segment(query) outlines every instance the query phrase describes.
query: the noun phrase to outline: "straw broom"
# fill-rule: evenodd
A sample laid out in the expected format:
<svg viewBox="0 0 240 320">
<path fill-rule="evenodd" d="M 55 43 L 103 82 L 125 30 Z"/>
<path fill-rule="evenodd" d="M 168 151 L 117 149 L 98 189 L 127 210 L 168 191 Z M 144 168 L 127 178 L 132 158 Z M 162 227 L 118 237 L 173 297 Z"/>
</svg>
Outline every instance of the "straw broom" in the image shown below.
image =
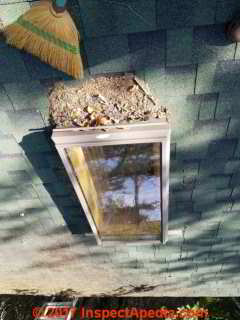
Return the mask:
<svg viewBox="0 0 240 320">
<path fill-rule="evenodd" d="M 84 73 L 83 69 L 83 65 L 80 53 L 80 35 L 70 15 L 66 10 L 66 6 L 67 0 L 53 0 L 52 3 L 47 0 L 42 0 L 39 4 L 35 5 L 24 14 L 18 18 L 18 20 L 4 29 L 3 32 L 6 38 L 7 43 L 19 49 L 22 49 L 41 59 L 41 60 L 59 70 L 64 72 L 77 79 L 82 78 Z"/>
</svg>

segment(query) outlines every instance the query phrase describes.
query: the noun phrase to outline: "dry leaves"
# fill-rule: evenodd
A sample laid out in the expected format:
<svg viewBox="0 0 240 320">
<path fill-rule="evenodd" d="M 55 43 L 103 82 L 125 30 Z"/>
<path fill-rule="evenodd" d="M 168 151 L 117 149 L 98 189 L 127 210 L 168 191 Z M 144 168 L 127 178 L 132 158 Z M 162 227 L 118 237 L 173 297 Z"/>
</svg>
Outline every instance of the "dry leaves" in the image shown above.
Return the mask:
<svg viewBox="0 0 240 320">
<path fill-rule="evenodd" d="M 126 75 L 122 76 L 103 76 L 88 80 L 80 86 L 76 88 L 66 86 L 62 83 L 58 83 L 49 94 L 50 108 L 50 117 L 53 124 L 59 128 L 66 127 L 87 127 L 106 126 L 129 123 L 139 121 L 146 121 L 158 118 L 166 117 L 167 112 L 166 108 L 157 106 L 137 83 L 132 76 Z"/>
</svg>

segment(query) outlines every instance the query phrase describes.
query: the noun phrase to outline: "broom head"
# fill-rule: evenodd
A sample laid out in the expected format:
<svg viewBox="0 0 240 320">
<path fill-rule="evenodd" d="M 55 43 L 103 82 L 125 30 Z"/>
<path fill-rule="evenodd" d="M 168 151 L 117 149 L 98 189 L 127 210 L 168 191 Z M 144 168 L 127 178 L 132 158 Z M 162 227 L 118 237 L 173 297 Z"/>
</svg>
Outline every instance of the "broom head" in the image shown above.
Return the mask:
<svg viewBox="0 0 240 320">
<path fill-rule="evenodd" d="M 83 77 L 84 73 L 83 65 L 80 53 L 80 36 L 70 15 L 66 10 L 61 13 L 56 13 L 53 9 L 51 2 L 45 0 L 34 6 L 24 14 L 18 18 L 18 20 L 4 29 L 4 33 L 7 43 L 19 49 L 22 49 L 41 59 L 44 62 L 49 64 L 55 68 L 66 73 L 74 78 L 79 79 Z"/>
</svg>

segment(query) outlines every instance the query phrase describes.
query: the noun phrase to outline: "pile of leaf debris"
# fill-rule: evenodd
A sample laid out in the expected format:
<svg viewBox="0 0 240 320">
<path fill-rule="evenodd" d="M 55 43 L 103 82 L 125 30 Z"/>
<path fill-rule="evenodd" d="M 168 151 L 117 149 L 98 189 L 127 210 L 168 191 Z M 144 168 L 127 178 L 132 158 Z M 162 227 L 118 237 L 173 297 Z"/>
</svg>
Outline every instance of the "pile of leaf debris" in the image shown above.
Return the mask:
<svg viewBox="0 0 240 320">
<path fill-rule="evenodd" d="M 126 124 L 134 122 L 151 120 L 166 117 L 167 113 L 166 107 L 158 106 L 150 94 L 146 92 L 142 85 L 133 75 L 116 75 L 114 76 L 101 76 L 89 79 L 76 86 L 70 87 L 63 83 L 56 83 L 49 95 L 50 107 L 49 111 L 50 115 L 50 119 L 53 126 L 59 128 L 82 127 L 87 127 L 108 126 L 120 124 Z"/>
</svg>

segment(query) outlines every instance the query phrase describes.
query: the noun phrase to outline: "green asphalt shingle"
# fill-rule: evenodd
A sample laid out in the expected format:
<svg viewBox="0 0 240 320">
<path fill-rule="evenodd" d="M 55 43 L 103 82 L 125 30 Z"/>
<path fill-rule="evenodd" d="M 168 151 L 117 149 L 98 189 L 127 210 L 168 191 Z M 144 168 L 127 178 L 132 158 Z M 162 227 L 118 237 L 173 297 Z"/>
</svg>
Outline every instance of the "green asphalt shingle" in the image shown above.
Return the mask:
<svg viewBox="0 0 240 320">
<path fill-rule="evenodd" d="M 155 0 L 148 0 L 147 2 L 144 0 L 119 1 L 93 0 L 86 2 L 83 0 L 78 0 L 80 7 L 80 13 L 83 23 L 85 35 L 88 37 L 97 37 L 130 33 L 156 30 L 156 19 Z"/>
<path fill-rule="evenodd" d="M 4 87 L 8 96 L 11 97 L 11 101 L 13 105 L 14 110 L 18 111 L 19 110 L 29 109 L 30 110 L 41 110 L 48 109 L 48 94 L 46 89 L 41 85 L 39 81 L 32 81 L 28 82 L 22 82 L 8 83 L 4 84 Z"/>
</svg>

